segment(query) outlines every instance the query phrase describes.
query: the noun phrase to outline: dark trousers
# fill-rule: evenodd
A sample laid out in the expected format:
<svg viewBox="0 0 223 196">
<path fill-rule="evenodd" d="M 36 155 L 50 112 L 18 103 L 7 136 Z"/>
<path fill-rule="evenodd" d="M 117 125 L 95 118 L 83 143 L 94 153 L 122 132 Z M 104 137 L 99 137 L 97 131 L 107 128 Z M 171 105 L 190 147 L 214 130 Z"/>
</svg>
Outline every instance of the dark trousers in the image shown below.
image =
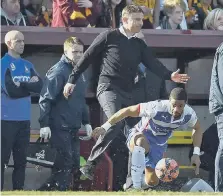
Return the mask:
<svg viewBox="0 0 223 196">
<path fill-rule="evenodd" d="M 112 158 L 113 164 L 114 171 L 113 169 L 113 176 L 114 182 L 113 190 L 117 191 L 122 189 L 123 184 L 125 183 L 125 179 L 127 174 L 128 156 L 128 150 L 126 146 L 126 138 L 123 133 L 124 129 L 130 127 L 134 125 L 134 123 L 130 123 L 132 119 L 127 119 L 118 123 L 107 131 L 105 135 L 99 137 L 99 138 L 94 146 L 88 159 L 88 162 L 92 162 L 96 163 L 100 160 L 101 156 L 108 148 L 110 144 L 112 144 L 110 148 L 111 160 Z M 101 106 L 108 119 L 110 117 L 119 110 L 132 104 L 132 99 L 123 92 L 115 89 L 111 89 L 103 92 L 97 97 Z"/>
<path fill-rule="evenodd" d="M 72 177 L 71 173 L 75 170 L 78 171 L 80 166 L 80 143 L 79 138 L 77 135 L 78 130 L 76 131 L 59 130 L 55 129 L 51 129 L 52 133 L 52 135 L 50 141 L 52 145 L 57 151 L 57 153 L 55 161 L 52 169 L 52 173 L 50 177 L 47 181 L 42 187 L 43 187 L 47 184 L 49 184 L 54 190 L 63 191 L 68 190 L 71 182 L 71 177 Z"/>
<path fill-rule="evenodd" d="M 220 114 L 216 116 L 215 116 L 217 124 L 218 134 L 219 140 L 219 144 L 218 149 L 215 160 L 215 191 L 218 192 L 223 192 L 223 113 Z"/>
<path fill-rule="evenodd" d="M 1 190 L 3 189 L 4 181 L 4 174 L 5 166 L 9 164 L 8 163 L 10 158 L 11 152 L 13 153 L 14 167 L 12 178 L 13 190 L 22 190 L 24 186 L 25 177 L 26 159 L 27 154 L 26 154 L 29 143 L 30 137 L 30 121 L 7 121 L 1 120 Z"/>
</svg>

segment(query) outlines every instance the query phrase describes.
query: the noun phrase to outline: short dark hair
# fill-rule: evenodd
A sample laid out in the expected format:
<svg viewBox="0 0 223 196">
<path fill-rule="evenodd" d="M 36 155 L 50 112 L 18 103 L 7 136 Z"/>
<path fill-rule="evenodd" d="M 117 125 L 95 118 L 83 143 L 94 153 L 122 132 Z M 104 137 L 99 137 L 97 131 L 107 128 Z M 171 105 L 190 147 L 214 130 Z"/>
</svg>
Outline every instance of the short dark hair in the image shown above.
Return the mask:
<svg viewBox="0 0 223 196">
<path fill-rule="evenodd" d="M 144 13 L 140 6 L 135 5 L 133 4 L 129 4 L 131 5 L 127 5 L 122 11 L 122 17 L 127 16 L 134 13 L 143 13 L 144 15 Z"/>
<path fill-rule="evenodd" d="M 187 99 L 187 94 L 185 90 L 185 89 L 178 87 L 176 88 L 174 88 L 171 92 L 169 98 L 170 96 L 170 99 L 180 100 L 184 100 L 186 103 Z"/>
</svg>

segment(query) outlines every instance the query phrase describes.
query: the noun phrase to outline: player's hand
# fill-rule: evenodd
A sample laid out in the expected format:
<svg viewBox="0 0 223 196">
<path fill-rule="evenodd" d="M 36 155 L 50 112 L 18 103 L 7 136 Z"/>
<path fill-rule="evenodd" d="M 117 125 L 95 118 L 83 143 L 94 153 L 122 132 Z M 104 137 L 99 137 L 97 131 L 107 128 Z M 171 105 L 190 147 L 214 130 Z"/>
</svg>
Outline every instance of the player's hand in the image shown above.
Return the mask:
<svg viewBox="0 0 223 196">
<path fill-rule="evenodd" d="M 92 133 L 92 137 L 95 139 L 98 139 L 100 135 L 106 134 L 104 133 L 106 132 L 104 128 L 100 127 L 96 127 L 93 131 Z"/>
<path fill-rule="evenodd" d="M 195 169 L 195 174 L 198 175 L 199 173 L 199 168 L 201 163 L 199 155 L 194 154 L 191 158 L 191 165 L 195 165 L 196 166 Z"/>
<path fill-rule="evenodd" d="M 186 84 L 187 82 L 190 78 L 187 74 L 182 74 L 178 73 L 180 72 L 180 69 L 176 70 L 178 71 L 172 73 L 171 76 L 171 80 L 177 83 L 182 83 Z"/>
<path fill-rule="evenodd" d="M 64 88 L 63 95 L 64 93 L 65 98 L 68 98 L 70 96 L 74 89 L 75 85 L 76 84 L 67 83 Z"/>
</svg>

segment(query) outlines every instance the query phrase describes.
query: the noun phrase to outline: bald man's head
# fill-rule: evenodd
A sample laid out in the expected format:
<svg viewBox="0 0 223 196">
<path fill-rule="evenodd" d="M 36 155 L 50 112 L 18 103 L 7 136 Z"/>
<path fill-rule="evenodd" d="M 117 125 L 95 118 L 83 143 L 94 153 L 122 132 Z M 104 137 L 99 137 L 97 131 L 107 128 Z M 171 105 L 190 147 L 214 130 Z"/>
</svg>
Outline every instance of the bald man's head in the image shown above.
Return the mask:
<svg viewBox="0 0 223 196">
<path fill-rule="evenodd" d="M 16 30 L 11 30 L 13 31 L 9 31 L 5 36 L 5 44 L 7 45 L 9 52 L 16 53 L 14 54 L 21 55 L 23 53 L 24 49 L 24 35 L 20 32 Z"/>
</svg>

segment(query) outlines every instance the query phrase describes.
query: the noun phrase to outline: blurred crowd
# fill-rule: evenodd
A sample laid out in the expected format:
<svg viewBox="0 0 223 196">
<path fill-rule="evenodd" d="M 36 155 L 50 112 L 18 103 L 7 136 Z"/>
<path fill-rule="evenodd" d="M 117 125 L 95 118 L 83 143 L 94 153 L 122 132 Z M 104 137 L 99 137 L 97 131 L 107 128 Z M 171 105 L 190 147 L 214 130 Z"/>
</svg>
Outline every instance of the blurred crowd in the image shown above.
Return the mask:
<svg viewBox="0 0 223 196">
<path fill-rule="evenodd" d="M 68 27 L 85 27 L 118 28 L 121 24 L 121 14 L 122 10 L 126 5 L 133 4 L 140 6 L 144 13 L 143 29 L 180 29 L 185 30 L 189 29 L 200 30 L 204 29 L 209 30 L 221 30 L 223 22 L 223 0 L 72 0 L 74 1 L 66 0 L 1 0 L 1 25 L 35 26 Z"/>
</svg>

